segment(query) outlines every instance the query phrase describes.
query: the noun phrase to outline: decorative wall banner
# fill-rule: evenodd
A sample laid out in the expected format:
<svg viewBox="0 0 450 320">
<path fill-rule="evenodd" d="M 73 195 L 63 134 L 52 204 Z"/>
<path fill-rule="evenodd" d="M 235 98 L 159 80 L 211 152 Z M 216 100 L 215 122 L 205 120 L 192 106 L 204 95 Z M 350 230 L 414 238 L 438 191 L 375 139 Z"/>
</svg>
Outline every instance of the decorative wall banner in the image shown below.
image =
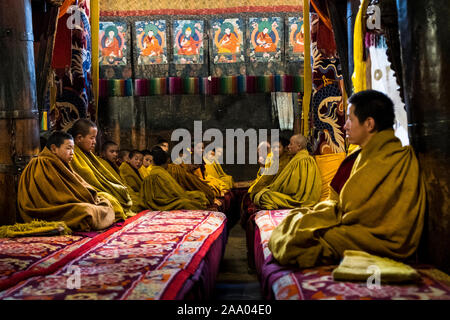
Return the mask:
<svg viewBox="0 0 450 320">
<path fill-rule="evenodd" d="M 283 28 L 282 18 L 278 17 L 273 17 L 269 18 L 249 18 L 249 28 L 251 29 L 250 36 L 250 61 L 255 62 L 264 62 L 281 61 L 281 49 L 283 34 Z"/>
<path fill-rule="evenodd" d="M 167 31 L 166 20 L 155 20 L 153 21 L 139 21 L 135 22 L 137 51 L 139 55 L 137 60 L 139 65 L 163 64 L 168 64 L 167 53 L 166 29 Z"/>
<path fill-rule="evenodd" d="M 213 48 L 213 59 L 214 63 L 228 63 L 245 62 L 245 58 L 243 52 L 243 21 L 237 17 L 233 19 L 218 19 L 212 20 Z"/>
<path fill-rule="evenodd" d="M 128 47 L 127 34 L 127 22 L 122 22 L 115 21 L 113 22 L 100 22 L 99 43 L 99 66 L 108 65 L 119 66 L 127 64 L 127 51 Z"/>
<path fill-rule="evenodd" d="M 288 19 L 289 41 L 288 40 L 289 45 L 287 49 L 287 56 L 290 61 L 304 61 L 304 38 L 303 17 L 289 17 Z"/>
<path fill-rule="evenodd" d="M 202 20 L 175 20 L 173 24 L 174 44 L 173 62 L 176 64 L 202 64 L 204 59 L 203 35 L 204 25 Z"/>
</svg>

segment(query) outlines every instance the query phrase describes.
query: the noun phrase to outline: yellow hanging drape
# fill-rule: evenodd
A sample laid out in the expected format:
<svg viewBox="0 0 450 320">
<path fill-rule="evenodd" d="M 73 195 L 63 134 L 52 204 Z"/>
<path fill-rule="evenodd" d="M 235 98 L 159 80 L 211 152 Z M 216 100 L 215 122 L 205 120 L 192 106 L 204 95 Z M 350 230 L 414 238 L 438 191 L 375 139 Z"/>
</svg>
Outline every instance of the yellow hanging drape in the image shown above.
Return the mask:
<svg viewBox="0 0 450 320">
<path fill-rule="evenodd" d="M 363 58 L 364 46 L 364 32 L 365 28 L 364 23 L 364 15 L 367 10 L 369 0 L 362 0 L 359 10 L 356 17 L 354 28 L 353 54 L 354 64 L 354 71 L 352 77 L 352 81 L 355 93 L 367 89 L 366 72 L 367 65 Z"/>
<path fill-rule="evenodd" d="M 303 0 L 303 9 L 304 35 L 304 94 L 302 106 L 303 110 L 303 134 L 306 138 L 308 136 L 309 128 L 309 115 L 310 103 L 312 88 L 312 73 L 311 64 L 310 41 L 310 35 L 309 4 L 309 0 Z"/>
</svg>

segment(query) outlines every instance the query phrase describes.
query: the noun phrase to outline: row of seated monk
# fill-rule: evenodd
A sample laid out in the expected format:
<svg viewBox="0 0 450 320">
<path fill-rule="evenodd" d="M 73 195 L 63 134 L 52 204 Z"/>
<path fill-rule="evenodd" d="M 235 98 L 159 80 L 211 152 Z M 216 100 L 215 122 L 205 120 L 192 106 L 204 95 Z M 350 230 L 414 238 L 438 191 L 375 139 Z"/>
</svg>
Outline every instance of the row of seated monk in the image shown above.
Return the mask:
<svg viewBox="0 0 450 320">
<path fill-rule="evenodd" d="M 263 209 L 292 209 L 290 213 L 273 232 L 268 245 L 275 259 L 282 264 L 296 264 L 302 268 L 338 262 L 345 250 L 360 250 L 378 255 L 401 259 L 411 256 L 417 248 L 423 226 L 425 206 L 425 191 L 414 152 L 410 146 L 403 147 L 392 129 L 395 117 L 392 100 L 380 92 L 369 90 L 352 95 L 348 101 L 347 121 L 344 128 L 349 142 L 359 146 L 344 159 L 328 187 L 329 197 L 321 202 L 322 179 L 316 162 L 306 149 L 306 138 L 301 135 L 293 135 L 288 143 L 282 139 L 269 148 L 267 144 L 258 146 L 262 154 L 268 154 L 261 161 L 263 165 L 248 190 L 248 196 L 254 205 Z M 185 160 L 187 153 L 181 153 L 179 158 L 169 164 L 168 146 L 163 143 L 148 152 L 131 151 L 127 160 L 118 167 L 116 163 L 118 146 L 113 143 L 104 144 L 101 159 L 93 153 L 97 132 L 97 125 L 86 119 L 79 119 L 67 133 L 57 131 L 51 135 L 39 156 L 31 161 L 22 173 L 19 184 L 18 201 L 19 212 L 26 222 L 36 219 L 65 222 L 70 228 L 82 230 L 103 229 L 142 210 L 208 209 L 233 188 L 233 178 L 223 171 L 214 152 L 203 158 L 204 144 L 193 145 L 192 153 L 202 155 L 202 165 L 187 164 Z"/>
</svg>

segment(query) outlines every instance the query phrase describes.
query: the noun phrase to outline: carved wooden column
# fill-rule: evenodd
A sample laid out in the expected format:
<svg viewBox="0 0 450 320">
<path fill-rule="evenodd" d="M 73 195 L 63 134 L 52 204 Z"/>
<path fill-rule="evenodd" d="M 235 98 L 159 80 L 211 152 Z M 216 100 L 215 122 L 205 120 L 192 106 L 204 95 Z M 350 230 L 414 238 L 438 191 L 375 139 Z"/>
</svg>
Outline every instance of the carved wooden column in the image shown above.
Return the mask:
<svg viewBox="0 0 450 320">
<path fill-rule="evenodd" d="M 16 201 L 17 197 L 16 188 L 18 179 L 21 171 L 31 158 L 39 153 L 39 127 L 36 100 L 35 65 L 34 61 L 33 44 L 32 13 L 30 0 L 1 0 L 0 5 L 0 39 L 2 46 L 0 53 L 0 192 L 0 225 L 16 223 Z"/>
<path fill-rule="evenodd" d="M 446 272 L 450 272 L 450 205 L 450 177 L 449 164 L 450 146 L 449 142 L 450 130 L 450 65 L 449 61 L 450 43 L 450 8 L 447 0 L 412 1 L 397 0 L 397 5 L 400 39 L 405 102 L 407 108 L 410 140 L 417 153 L 425 180 L 427 192 L 428 214 L 424 238 L 426 245 L 426 259 Z"/>
</svg>

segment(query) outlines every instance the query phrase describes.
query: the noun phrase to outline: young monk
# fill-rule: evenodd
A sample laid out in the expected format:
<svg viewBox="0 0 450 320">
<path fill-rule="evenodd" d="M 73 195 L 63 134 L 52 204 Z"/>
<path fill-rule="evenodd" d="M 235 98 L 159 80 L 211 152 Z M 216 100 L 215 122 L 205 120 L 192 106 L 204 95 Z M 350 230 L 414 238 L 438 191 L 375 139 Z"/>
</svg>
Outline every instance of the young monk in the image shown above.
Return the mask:
<svg viewBox="0 0 450 320">
<path fill-rule="evenodd" d="M 152 168 L 153 162 L 153 157 L 151 154 L 150 150 L 144 150 L 142 151 L 143 159 L 142 165 L 139 169 L 139 172 L 142 178 L 144 179 L 148 175 Z"/>
<path fill-rule="evenodd" d="M 129 154 L 129 159 L 127 162 L 123 162 L 120 167 L 120 174 L 125 184 L 128 188 L 131 197 L 133 202 L 132 210 L 136 212 L 140 210 L 140 191 L 143 180 L 138 170 L 142 167 L 143 159 L 143 154 L 138 150 L 132 150 Z"/>
<path fill-rule="evenodd" d="M 131 150 L 125 149 L 121 149 L 118 154 L 117 162 L 117 166 L 120 167 L 120 166 L 123 162 L 128 161 L 129 158 L 128 158 L 130 151 Z"/>
<path fill-rule="evenodd" d="M 188 150 L 180 150 L 179 156 L 172 164 L 168 164 L 167 170 L 183 189 L 187 191 L 200 191 L 204 193 L 210 204 L 216 203 L 219 207 L 222 203 L 216 199 L 216 195 L 215 190 L 210 187 L 205 181 L 201 181 L 199 177 L 191 172 L 200 166 L 185 163 L 191 155 Z"/>
<path fill-rule="evenodd" d="M 96 144 L 97 128 L 94 122 L 87 119 L 79 119 L 73 125 L 70 132 L 74 138 L 75 145 L 74 152 L 74 157 L 70 167 L 98 191 L 106 192 L 109 196 L 108 198 L 113 205 L 115 210 L 117 220 L 124 219 L 135 214 L 131 211 L 132 201 L 129 193 L 127 187 L 106 168 L 93 153 Z"/>
<path fill-rule="evenodd" d="M 117 166 L 117 162 L 119 151 L 119 147 L 115 142 L 111 141 L 107 141 L 102 145 L 101 152 L 101 158 L 99 158 L 99 160 L 117 179 L 121 180 L 119 167 Z"/>
<path fill-rule="evenodd" d="M 423 227 L 426 202 L 424 184 L 420 174 L 418 161 L 411 146 L 402 147 L 401 141 L 394 135 L 393 125 L 395 116 L 392 101 L 383 93 L 371 90 L 358 92 L 348 99 L 348 118 L 344 127 L 349 142 L 362 148 L 352 166 L 349 178 L 345 181 L 336 181 L 336 196 L 334 200 L 323 201 L 311 208 L 295 208 L 274 230 L 268 243 L 275 259 L 282 264 L 296 264 L 303 269 L 317 265 L 338 263 L 345 250 L 357 250 L 392 259 L 405 259 L 413 254 L 418 246 Z M 338 173 L 347 176 L 345 172 L 349 161 L 345 160 Z M 349 157 L 353 157 L 356 153 L 352 153 Z"/>
<path fill-rule="evenodd" d="M 289 151 L 293 157 L 279 175 L 275 178 L 273 182 L 254 195 L 253 201 L 259 207 L 265 209 L 292 208 L 303 206 L 311 206 L 315 204 L 319 201 L 321 194 L 321 176 L 315 160 L 309 154 L 306 148 L 306 138 L 300 134 L 290 137 Z"/>
<path fill-rule="evenodd" d="M 196 165 L 199 167 L 192 171 L 199 179 L 205 182 L 215 190 L 217 194 L 217 197 L 223 197 L 229 190 L 225 182 L 211 175 L 206 172 L 205 163 L 203 156 L 204 152 L 204 146 L 203 142 L 199 142 L 194 145 L 193 151 L 194 161 L 196 156 L 203 163 Z"/>
<path fill-rule="evenodd" d="M 162 211 L 182 209 L 189 209 L 193 210 L 198 209 L 206 209 L 208 202 L 204 193 L 199 191 L 185 191 L 166 170 L 168 163 L 168 154 L 159 147 L 155 147 L 152 151 L 154 165 L 149 175 L 144 179 L 141 190 L 142 205 L 143 209 L 148 208 Z"/>
<path fill-rule="evenodd" d="M 69 228 L 82 231 L 101 230 L 111 225 L 114 221 L 114 210 L 109 200 L 105 198 L 103 193 L 97 191 L 75 172 L 71 168 L 69 164 L 73 157 L 74 142 L 71 135 L 64 132 L 57 131 L 52 133 L 41 153 L 28 164 L 21 175 L 18 188 L 18 208 L 21 216 L 25 222 L 30 222 L 34 219 L 49 221 L 64 221 Z"/>
<path fill-rule="evenodd" d="M 273 182 L 287 165 L 292 158 L 292 154 L 289 153 L 288 148 L 290 141 L 285 138 L 281 138 L 277 141 L 273 142 L 271 149 L 271 160 L 268 164 L 264 171 L 251 186 L 248 191 L 250 194 L 250 198 L 253 200 L 256 194 L 264 188 Z"/>
<path fill-rule="evenodd" d="M 225 185 L 227 189 L 231 190 L 234 184 L 233 177 L 225 173 L 219 161 L 219 158 L 216 157 L 216 150 L 218 150 L 218 154 L 222 155 L 222 148 L 217 148 L 212 150 L 203 158 L 205 163 L 205 168 L 206 174 L 218 179 L 222 181 Z"/>
<path fill-rule="evenodd" d="M 162 150 L 168 153 L 169 151 L 169 141 L 161 137 L 159 138 L 158 138 L 156 146 L 162 147 L 161 148 Z"/>
</svg>

